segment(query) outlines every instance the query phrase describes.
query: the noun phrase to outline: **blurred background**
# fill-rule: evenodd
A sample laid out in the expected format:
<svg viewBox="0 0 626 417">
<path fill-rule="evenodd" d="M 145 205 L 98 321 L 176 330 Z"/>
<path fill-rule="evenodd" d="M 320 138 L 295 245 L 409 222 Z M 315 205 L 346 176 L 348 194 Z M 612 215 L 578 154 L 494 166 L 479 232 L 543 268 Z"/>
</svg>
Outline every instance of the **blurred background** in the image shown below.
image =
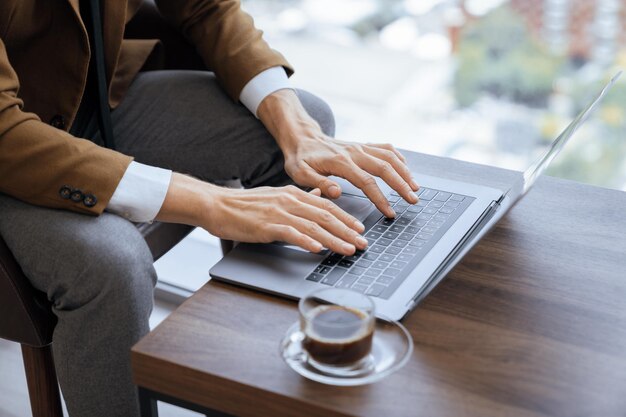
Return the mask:
<svg viewBox="0 0 626 417">
<path fill-rule="evenodd" d="M 318 94 L 332 105 L 337 121 L 337 133 L 340 138 L 365 142 L 388 141 L 401 148 L 517 170 L 525 170 L 617 70 L 626 67 L 626 0 L 243 0 L 243 7 L 252 15 L 272 46 L 284 53 L 296 68 L 292 84 Z M 604 187 L 626 190 L 626 79 L 625 75 L 599 108 L 552 164 L 548 174 Z M 185 296 L 201 287 L 209 278 L 206 271 L 221 258 L 218 239 L 197 228 L 191 235 L 155 264 L 161 283 L 166 283 Z"/>
<path fill-rule="evenodd" d="M 367 142 L 388 141 L 401 148 L 512 169 L 523 170 L 589 100 L 619 68 L 626 68 L 626 0 L 243 0 L 243 7 L 252 15 L 272 46 L 282 52 L 296 68 L 293 84 L 323 97 L 335 110 L 338 136 L 343 139 Z M 575 137 L 550 169 L 549 174 L 600 186 L 626 190 L 626 82 L 622 80 L 595 115 Z"/>
</svg>

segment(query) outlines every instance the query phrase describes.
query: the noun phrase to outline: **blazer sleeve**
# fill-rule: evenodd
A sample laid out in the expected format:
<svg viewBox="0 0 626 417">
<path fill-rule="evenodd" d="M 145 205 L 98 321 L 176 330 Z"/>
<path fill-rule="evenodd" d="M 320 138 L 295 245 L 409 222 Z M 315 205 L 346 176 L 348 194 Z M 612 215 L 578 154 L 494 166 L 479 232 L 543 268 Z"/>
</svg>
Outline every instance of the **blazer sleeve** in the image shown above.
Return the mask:
<svg viewBox="0 0 626 417">
<path fill-rule="evenodd" d="M 249 15 L 242 11 L 239 0 L 155 0 L 162 15 L 174 25 L 196 48 L 207 67 L 215 73 L 218 80 L 233 99 L 237 101 L 245 84 L 261 72 L 271 67 L 282 66 L 290 77 L 294 70 L 283 56 L 269 47 L 262 37 L 262 31 L 255 28 L 253 20 Z"/>
<path fill-rule="evenodd" d="M 122 154 L 98 146 L 87 140 L 76 138 L 65 132 L 45 124 L 34 114 L 21 111 L 24 103 L 18 98 L 19 83 L 17 75 L 10 64 L 4 43 L 0 38 L 0 192 L 35 205 L 56 208 L 97 215 L 103 211 L 132 159 Z"/>
</svg>

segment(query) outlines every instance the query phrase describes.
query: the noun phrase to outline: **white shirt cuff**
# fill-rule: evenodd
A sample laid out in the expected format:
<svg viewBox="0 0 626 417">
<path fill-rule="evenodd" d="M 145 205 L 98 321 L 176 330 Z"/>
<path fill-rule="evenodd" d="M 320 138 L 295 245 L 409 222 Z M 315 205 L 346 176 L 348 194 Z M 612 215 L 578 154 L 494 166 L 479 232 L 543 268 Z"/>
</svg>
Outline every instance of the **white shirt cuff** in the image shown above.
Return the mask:
<svg viewBox="0 0 626 417">
<path fill-rule="evenodd" d="M 260 104 L 267 96 L 279 90 L 292 88 L 284 68 L 280 66 L 276 66 L 263 71 L 250 80 L 243 88 L 240 95 L 240 101 L 257 117 L 257 111 Z"/>
<path fill-rule="evenodd" d="M 165 199 L 168 189 L 172 174 L 172 171 L 138 163 L 133 161 L 128 167 L 109 202 L 106 210 L 117 214 L 134 222 L 148 222 L 154 220 L 161 208 Z"/>
</svg>

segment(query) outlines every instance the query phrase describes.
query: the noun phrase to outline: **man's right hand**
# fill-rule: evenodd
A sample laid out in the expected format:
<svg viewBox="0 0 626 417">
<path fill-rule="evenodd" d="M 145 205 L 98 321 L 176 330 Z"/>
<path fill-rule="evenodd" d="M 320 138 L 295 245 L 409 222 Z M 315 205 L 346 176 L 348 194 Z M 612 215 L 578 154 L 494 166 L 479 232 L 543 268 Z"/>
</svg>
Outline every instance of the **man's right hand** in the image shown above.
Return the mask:
<svg viewBox="0 0 626 417">
<path fill-rule="evenodd" d="M 202 227 L 219 238 L 244 242 L 262 242 L 283 241 L 313 252 L 320 252 L 324 247 L 341 254 L 350 255 L 357 249 L 366 249 L 367 241 L 359 234 L 364 231 L 364 227 L 358 220 L 341 209 L 331 201 L 321 198 L 319 189 L 308 193 L 293 186 L 279 187 L 262 187 L 245 190 L 224 188 L 213 185 L 179 174 L 173 174 L 165 201 L 157 217 L 158 221 L 189 224 Z"/>
</svg>

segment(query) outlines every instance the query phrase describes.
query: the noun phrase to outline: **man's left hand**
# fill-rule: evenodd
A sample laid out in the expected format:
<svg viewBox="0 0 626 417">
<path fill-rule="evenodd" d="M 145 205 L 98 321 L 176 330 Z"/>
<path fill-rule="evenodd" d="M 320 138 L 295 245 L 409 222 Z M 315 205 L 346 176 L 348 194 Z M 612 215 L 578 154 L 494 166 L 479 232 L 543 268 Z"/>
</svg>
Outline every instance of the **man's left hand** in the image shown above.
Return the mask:
<svg viewBox="0 0 626 417">
<path fill-rule="evenodd" d="M 293 90 L 280 90 L 266 97 L 258 108 L 258 116 L 276 140 L 284 155 L 286 172 L 298 185 L 321 189 L 324 194 L 331 198 L 338 198 L 341 194 L 341 189 L 337 183 L 328 178 L 329 174 L 344 178 L 363 191 L 382 213 L 388 217 L 395 217 L 395 213 L 375 181 L 375 177 L 380 177 L 409 203 L 414 204 L 419 200 L 414 192 L 418 190 L 418 185 L 412 177 L 404 156 L 390 144 L 362 144 L 337 140 L 324 134 L 316 121 L 309 116 Z"/>
</svg>

